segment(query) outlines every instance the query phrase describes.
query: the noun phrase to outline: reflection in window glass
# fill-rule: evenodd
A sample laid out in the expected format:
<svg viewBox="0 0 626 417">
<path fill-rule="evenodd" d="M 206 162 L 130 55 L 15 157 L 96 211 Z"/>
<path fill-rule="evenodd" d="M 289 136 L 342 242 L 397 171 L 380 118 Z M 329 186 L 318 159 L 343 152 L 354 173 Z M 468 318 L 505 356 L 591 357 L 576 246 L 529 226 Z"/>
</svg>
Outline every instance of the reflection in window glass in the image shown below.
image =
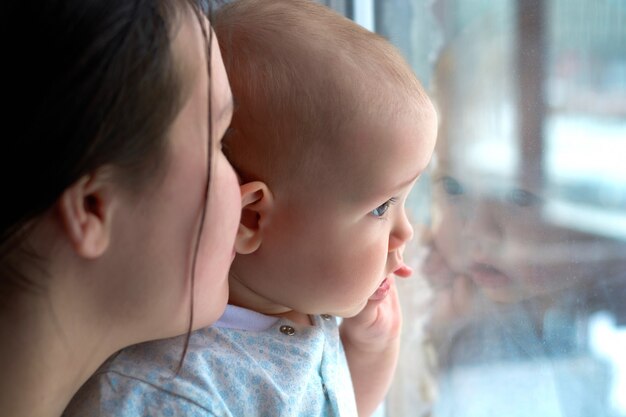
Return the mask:
<svg viewBox="0 0 626 417">
<path fill-rule="evenodd" d="M 407 256 L 421 271 L 419 278 L 399 283 L 405 317 L 405 332 L 398 373 L 385 408 L 388 416 L 511 416 L 626 417 L 626 2 L 622 0 L 390 0 L 375 3 L 375 28 L 401 49 L 433 96 L 440 113 L 440 136 L 430 174 L 409 202 L 422 239 L 407 250 Z"/>
</svg>

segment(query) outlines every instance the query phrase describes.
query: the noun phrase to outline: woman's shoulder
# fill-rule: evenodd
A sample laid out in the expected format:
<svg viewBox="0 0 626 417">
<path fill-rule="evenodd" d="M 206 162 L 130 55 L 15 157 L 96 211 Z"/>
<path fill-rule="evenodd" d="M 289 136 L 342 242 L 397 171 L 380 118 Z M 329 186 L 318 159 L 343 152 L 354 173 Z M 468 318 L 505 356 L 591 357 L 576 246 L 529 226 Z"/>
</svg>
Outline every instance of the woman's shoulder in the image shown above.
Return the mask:
<svg viewBox="0 0 626 417">
<path fill-rule="evenodd" d="M 105 416 L 150 416 L 171 415 L 200 416 L 225 415 L 220 409 L 216 410 L 210 402 L 206 384 L 198 384 L 188 375 L 198 365 L 193 359 L 198 357 L 197 344 L 190 345 L 187 353 L 183 356 L 186 335 L 172 338 L 143 343 L 125 348 L 110 357 L 80 389 L 64 413 L 64 417 L 88 415 Z M 207 345 L 204 350 L 211 350 Z M 206 373 L 211 373 L 205 366 Z"/>
<path fill-rule="evenodd" d="M 81 388 L 72 400 L 62 416 L 67 417 L 87 415 L 103 417 L 148 416 L 211 416 L 224 415 L 210 405 L 197 390 L 195 386 L 176 376 L 176 361 L 154 362 L 144 357 L 132 363 L 141 349 L 130 349 L 130 352 L 122 351 L 107 361 Z"/>
</svg>

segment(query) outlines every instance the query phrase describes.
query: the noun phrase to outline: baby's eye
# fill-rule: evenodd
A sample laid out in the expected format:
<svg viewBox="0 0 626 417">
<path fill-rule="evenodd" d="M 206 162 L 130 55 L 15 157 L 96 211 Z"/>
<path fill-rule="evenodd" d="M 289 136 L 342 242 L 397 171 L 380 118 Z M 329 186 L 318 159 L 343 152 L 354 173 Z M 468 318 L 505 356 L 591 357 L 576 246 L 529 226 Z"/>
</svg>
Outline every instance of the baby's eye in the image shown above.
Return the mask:
<svg viewBox="0 0 626 417">
<path fill-rule="evenodd" d="M 540 201 L 540 197 L 532 193 L 522 189 L 515 189 L 508 192 L 507 198 L 510 202 L 518 206 L 523 207 L 527 207 L 538 204 Z"/>
<path fill-rule="evenodd" d="M 395 197 L 390 199 L 373 210 L 369 213 L 371 214 L 375 217 L 381 218 L 386 213 L 390 206 L 396 202 L 396 198 Z"/>
<path fill-rule="evenodd" d="M 444 189 L 447 194 L 453 196 L 457 196 L 463 194 L 464 192 L 463 186 L 455 179 L 449 176 L 444 176 L 446 177 L 440 178 Z"/>
</svg>

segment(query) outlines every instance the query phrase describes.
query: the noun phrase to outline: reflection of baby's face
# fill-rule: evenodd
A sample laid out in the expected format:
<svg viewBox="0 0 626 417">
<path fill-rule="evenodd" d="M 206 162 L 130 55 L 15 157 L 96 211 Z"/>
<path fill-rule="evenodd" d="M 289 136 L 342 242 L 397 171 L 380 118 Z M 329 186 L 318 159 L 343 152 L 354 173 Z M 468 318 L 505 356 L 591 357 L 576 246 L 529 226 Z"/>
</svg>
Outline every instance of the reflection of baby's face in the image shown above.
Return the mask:
<svg viewBox="0 0 626 417">
<path fill-rule="evenodd" d="M 582 236 L 551 224 L 544 219 L 543 210 L 545 202 L 539 192 L 528 190 L 492 177 L 469 175 L 463 176 L 441 170 L 434 176 L 434 197 L 435 201 L 434 232 L 435 243 L 450 267 L 457 273 L 467 274 L 487 296 L 498 302 L 513 302 L 537 295 L 550 293 L 574 284 L 587 274 L 575 262 L 579 248 L 583 246 Z"/>
</svg>

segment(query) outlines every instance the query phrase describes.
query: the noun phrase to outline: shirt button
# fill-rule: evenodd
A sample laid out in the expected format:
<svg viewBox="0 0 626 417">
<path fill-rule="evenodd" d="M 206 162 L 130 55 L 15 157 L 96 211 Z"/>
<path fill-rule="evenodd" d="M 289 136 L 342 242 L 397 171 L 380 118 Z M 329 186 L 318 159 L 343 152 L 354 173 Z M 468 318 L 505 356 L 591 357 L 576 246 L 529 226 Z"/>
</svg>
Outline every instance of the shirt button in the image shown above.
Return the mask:
<svg viewBox="0 0 626 417">
<path fill-rule="evenodd" d="M 330 320 L 331 320 L 332 316 L 328 314 L 321 314 L 321 318 L 327 321 Z"/>
<path fill-rule="evenodd" d="M 291 326 L 286 325 L 282 325 L 279 329 L 281 333 L 282 333 L 286 335 L 291 336 L 295 334 L 295 329 Z"/>
</svg>

